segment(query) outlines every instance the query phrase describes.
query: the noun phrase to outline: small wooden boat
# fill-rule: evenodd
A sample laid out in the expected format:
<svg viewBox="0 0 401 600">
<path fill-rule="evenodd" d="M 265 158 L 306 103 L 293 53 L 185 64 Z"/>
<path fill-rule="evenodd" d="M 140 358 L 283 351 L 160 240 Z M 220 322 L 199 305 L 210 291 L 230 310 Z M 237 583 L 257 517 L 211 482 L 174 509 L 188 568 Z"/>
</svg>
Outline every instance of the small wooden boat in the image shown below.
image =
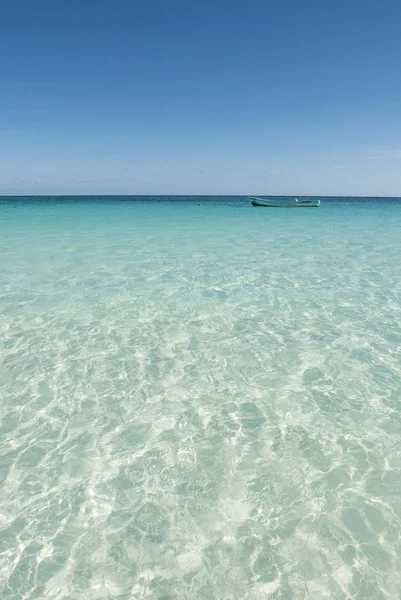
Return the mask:
<svg viewBox="0 0 401 600">
<path fill-rule="evenodd" d="M 320 199 L 300 199 L 294 198 L 272 199 L 268 199 L 256 197 L 248 197 L 253 206 L 266 207 L 290 207 L 294 208 L 319 207 L 320 203 Z"/>
</svg>

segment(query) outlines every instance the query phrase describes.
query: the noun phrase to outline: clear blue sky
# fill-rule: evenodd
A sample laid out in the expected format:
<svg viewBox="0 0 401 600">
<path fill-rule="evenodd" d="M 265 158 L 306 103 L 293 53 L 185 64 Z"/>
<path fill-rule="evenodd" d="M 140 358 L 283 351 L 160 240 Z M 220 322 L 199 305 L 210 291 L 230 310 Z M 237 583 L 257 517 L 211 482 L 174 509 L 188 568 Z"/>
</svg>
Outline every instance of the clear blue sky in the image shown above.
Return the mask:
<svg viewBox="0 0 401 600">
<path fill-rule="evenodd" d="M 181 0 L 159 1 L 15 1 L 2 4 L 0 20 L 0 194 L 106 193 L 159 194 L 244 194 L 401 195 L 401 0 L 294 0 L 271 2 L 267 0 L 195 2 Z"/>
</svg>

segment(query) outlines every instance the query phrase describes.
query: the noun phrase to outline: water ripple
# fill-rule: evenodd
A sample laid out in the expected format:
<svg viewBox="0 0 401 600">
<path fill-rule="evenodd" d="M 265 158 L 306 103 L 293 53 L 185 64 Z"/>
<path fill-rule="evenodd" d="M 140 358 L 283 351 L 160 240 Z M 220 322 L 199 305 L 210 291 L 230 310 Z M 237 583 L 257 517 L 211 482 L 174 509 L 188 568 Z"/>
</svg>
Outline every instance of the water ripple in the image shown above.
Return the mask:
<svg viewBox="0 0 401 600">
<path fill-rule="evenodd" d="M 194 207 L 121 203 L 113 207 L 94 204 L 55 205 L 50 213 L 42 202 L 26 211 L 18 202 L 4 215 L 1 249 L 5 267 L 1 275 L 0 476 L 0 596 L 12 599 L 175 599 L 356 598 L 395 599 L 399 597 L 401 461 L 400 443 L 401 342 L 399 268 L 401 222 L 398 207 L 356 209 L 346 204 L 324 208 L 308 216 L 236 210 L 231 206 L 209 206 L 194 218 Z"/>
</svg>

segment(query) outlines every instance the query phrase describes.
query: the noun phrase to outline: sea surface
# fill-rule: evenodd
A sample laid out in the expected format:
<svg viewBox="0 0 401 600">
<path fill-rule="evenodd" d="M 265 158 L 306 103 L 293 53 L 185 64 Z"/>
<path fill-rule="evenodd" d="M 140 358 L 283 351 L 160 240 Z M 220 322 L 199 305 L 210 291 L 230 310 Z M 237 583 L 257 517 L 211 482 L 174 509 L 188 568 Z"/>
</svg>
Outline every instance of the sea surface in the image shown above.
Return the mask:
<svg viewBox="0 0 401 600">
<path fill-rule="evenodd" d="M 352 599 L 399 600 L 401 587 L 401 199 L 326 198 L 318 209 L 298 210 L 252 208 L 244 197 L 29 197 L 0 199 L 0 598 L 10 600 L 173 600 Z"/>
</svg>

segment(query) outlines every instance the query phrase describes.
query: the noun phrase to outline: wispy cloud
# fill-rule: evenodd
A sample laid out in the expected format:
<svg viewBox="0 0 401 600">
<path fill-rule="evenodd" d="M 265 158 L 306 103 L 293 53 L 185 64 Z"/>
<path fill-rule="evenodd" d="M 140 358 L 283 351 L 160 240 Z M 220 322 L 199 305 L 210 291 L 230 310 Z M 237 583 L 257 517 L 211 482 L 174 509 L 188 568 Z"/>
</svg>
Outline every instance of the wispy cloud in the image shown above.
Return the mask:
<svg viewBox="0 0 401 600">
<path fill-rule="evenodd" d="M 275 175 L 283 174 L 286 173 L 286 170 L 270 170 L 270 174 Z"/>
<path fill-rule="evenodd" d="M 97 147 L 99 148 L 95 148 L 91 151 L 95 154 L 102 155 L 110 155 L 111 153 L 111 149 L 107 147 Z"/>
<path fill-rule="evenodd" d="M 194 173 L 188 175 L 191 180 L 196 181 L 202 181 L 207 179 L 206 175 L 203 173 Z"/>
<path fill-rule="evenodd" d="M 96 178 L 84 179 L 70 178 L 69 181 L 80 181 L 78 182 L 82 184 L 95 183 L 113 182 L 117 182 L 121 181 L 121 179 L 116 177 L 111 177 L 107 178 Z"/>
<path fill-rule="evenodd" d="M 136 166 L 140 166 L 146 164 L 146 161 L 145 161 L 141 159 L 128 159 L 124 162 L 127 164 L 132 167 Z"/>
<path fill-rule="evenodd" d="M 377 151 L 370 155 L 369 158 L 373 160 L 401 160 L 401 149 L 395 149 L 391 150 L 387 150 Z"/>
<path fill-rule="evenodd" d="M 341 165 L 336 165 L 335 164 L 334 169 L 339 170 L 343 169 L 343 166 Z"/>
<path fill-rule="evenodd" d="M 4 177 L 5 180 L 14 181 L 12 182 L 27 184 L 40 184 L 44 182 L 44 180 L 40 178 L 30 179 L 25 179 L 18 176 L 14 176 L 12 177 Z"/>
</svg>

